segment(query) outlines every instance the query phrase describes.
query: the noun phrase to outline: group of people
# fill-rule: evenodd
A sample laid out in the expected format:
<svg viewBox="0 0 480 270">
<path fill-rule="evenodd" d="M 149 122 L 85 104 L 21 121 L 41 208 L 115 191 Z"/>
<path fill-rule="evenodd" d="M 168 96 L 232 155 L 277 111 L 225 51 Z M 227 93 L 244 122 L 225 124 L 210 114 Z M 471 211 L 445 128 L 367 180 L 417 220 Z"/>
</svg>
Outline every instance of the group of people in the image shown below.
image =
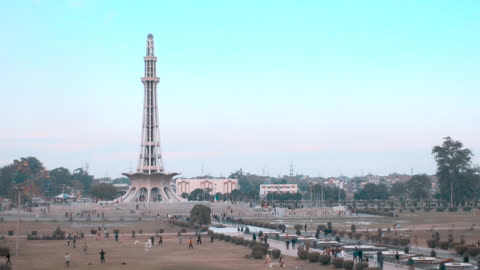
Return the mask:
<svg viewBox="0 0 480 270">
<path fill-rule="evenodd" d="M 71 263 L 71 257 L 69 253 L 67 252 L 64 257 L 65 265 L 65 267 L 69 268 Z M 100 262 L 101 264 L 105 264 L 105 257 L 106 253 L 102 248 L 101 251 L 99 253 L 100 258 Z M 84 250 L 85 254 L 86 252 L 86 248 Z M 86 243 L 85 242 L 85 247 L 86 247 Z"/>
<path fill-rule="evenodd" d="M 272 264 L 272 260 L 269 254 L 267 254 L 265 258 L 265 265 L 270 268 L 271 268 L 273 263 Z M 281 268 L 285 268 L 286 267 L 285 262 L 285 260 L 280 255 L 279 259 L 278 264 Z"/>
<path fill-rule="evenodd" d="M 333 257 L 344 258 L 345 258 L 345 252 L 343 248 L 338 247 L 332 248 L 328 247 L 323 251 L 325 255 L 329 255 Z"/>
</svg>

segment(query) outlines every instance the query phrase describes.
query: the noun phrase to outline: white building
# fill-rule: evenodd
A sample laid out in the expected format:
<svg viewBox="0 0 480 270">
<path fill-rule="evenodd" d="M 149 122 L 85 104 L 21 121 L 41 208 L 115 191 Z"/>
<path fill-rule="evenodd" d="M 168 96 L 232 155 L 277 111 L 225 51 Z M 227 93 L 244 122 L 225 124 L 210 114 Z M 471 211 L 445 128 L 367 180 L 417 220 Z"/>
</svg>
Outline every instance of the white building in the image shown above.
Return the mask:
<svg viewBox="0 0 480 270">
<path fill-rule="evenodd" d="M 184 193 L 188 193 L 189 194 L 196 189 L 202 189 L 204 190 L 209 189 L 211 194 L 221 193 L 223 194 L 230 193 L 234 190 L 239 188 L 237 179 L 176 179 L 176 194 L 180 195 Z"/>
<path fill-rule="evenodd" d="M 260 187 L 260 197 L 264 197 L 268 195 L 269 192 L 286 193 L 296 193 L 298 192 L 298 188 L 297 184 L 261 184 Z"/>
</svg>

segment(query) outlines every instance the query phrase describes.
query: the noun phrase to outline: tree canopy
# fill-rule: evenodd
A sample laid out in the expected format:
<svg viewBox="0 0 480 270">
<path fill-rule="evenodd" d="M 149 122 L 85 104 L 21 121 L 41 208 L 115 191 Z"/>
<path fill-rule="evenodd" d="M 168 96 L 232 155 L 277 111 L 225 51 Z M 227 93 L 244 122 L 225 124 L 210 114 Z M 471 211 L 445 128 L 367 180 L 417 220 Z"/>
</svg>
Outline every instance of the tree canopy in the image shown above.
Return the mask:
<svg viewBox="0 0 480 270">
<path fill-rule="evenodd" d="M 359 200 L 383 200 L 387 199 L 390 195 L 389 193 L 386 185 L 382 184 L 367 183 L 361 190 L 354 194 L 354 199 Z"/>
<path fill-rule="evenodd" d="M 93 185 L 91 188 L 90 193 L 92 197 L 97 198 L 101 200 L 112 200 L 116 197 L 118 192 L 116 188 L 111 184 L 104 183 L 100 183 L 100 184 Z"/>
<path fill-rule="evenodd" d="M 190 222 L 201 225 L 209 225 L 211 222 L 211 211 L 210 207 L 204 205 L 198 204 L 192 208 L 192 209 L 190 213 Z"/>
<path fill-rule="evenodd" d="M 475 191 L 478 189 L 480 181 L 479 175 L 475 173 L 475 169 L 472 167 L 471 160 L 473 155 L 471 150 L 464 147 L 460 141 L 456 141 L 449 137 L 445 137 L 442 145 L 433 147 L 432 153 L 437 164 L 437 174 L 439 186 L 439 191 L 438 198 L 443 199 L 447 201 L 453 199 L 453 203 L 459 203 L 470 200 L 478 199 L 478 195 Z"/>
</svg>

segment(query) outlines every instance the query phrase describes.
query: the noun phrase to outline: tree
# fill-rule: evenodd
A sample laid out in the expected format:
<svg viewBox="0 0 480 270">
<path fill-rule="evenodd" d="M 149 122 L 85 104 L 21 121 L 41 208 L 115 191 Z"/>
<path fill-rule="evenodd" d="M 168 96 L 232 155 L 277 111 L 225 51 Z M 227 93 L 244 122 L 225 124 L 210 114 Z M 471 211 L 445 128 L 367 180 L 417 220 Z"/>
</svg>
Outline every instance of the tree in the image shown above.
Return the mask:
<svg viewBox="0 0 480 270">
<path fill-rule="evenodd" d="M 193 190 L 188 197 L 189 200 L 192 201 L 203 201 L 205 198 L 205 191 L 202 189 L 198 188 L 194 190 Z"/>
<path fill-rule="evenodd" d="M 386 185 L 382 184 L 367 183 L 360 191 L 354 194 L 354 199 L 359 200 L 383 200 L 388 199 L 389 195 L 388 189 L 387 189 Z"/>
<path fill-rule="evenodd" d="M 67 168 L 61 167 L 53 169 L 49 172 L 52 182 L 57 185 L 62 185 L 62 184 L 71 186 L 72 184 L 72 176 L 70 172 Z"/>
<path fill-rule="evenodd" d="M 431 182 L 431 180 L 429 176 L 425 174 L 419 174 L 411 177 L 411 178 L 408 182 L 407 186 L 408 192 L 411 198 L 415 200 L 422 200 L 428 198 L 430 194 Z"/>
<path fill-rule="evenodd" d="M 192 208 L 190 215 L 190 221 L 195 224 L 204 225 L 209 225 L 211 222 L 211 211 L 210 207 L 204 205 L 198 204 Z"/>
<path fill-rule="evenodd" d="M 404 182 L 397 182 L 393 184 L 391 190 L 392 195 L 393 195 L 398 198 L 401 198 L 407 195 L 407 184 Z"/>
<path fill-rule="evenodd" d="M 475 190 L 479 187 L 479 177 L 474 172 L 471 166 L 471 159 L 473 155 L 470 149 L 464 148 L 462 143 L 460 141 L 456 141 L 449 137 L 445 137 L 442 145 L 433 147 L 432 152 L 433 155 L 437 164 L 437 174 L 439 185 L 439 198 L 446 200 L 452 200 L 453 203 L 463 202 L 467 200 L 471 200 L 475 198 L 475 192 L 470 191 Z"/>
<path fill-rule="evenodd" d="M 118 192 L 116 188 L 111 184 L 104 183 L 100 183 L 100 184 L 93 185 L 90 190 L 90 194 L 94 197 L 103 200 L 112 200 L 116 197 Z"/>
<path fill-rule="evenodd" d="M 93 176 L 88 174 L 86 171 L 81 168 L 77 168 L 79 169 L 74 170 L 72 176 L 73 180 L 77 180 L 81 183 L 83 187 L 83 192 L 84 190 L 87 194 L 90 189 L 94 178 Z"/>
</svg>

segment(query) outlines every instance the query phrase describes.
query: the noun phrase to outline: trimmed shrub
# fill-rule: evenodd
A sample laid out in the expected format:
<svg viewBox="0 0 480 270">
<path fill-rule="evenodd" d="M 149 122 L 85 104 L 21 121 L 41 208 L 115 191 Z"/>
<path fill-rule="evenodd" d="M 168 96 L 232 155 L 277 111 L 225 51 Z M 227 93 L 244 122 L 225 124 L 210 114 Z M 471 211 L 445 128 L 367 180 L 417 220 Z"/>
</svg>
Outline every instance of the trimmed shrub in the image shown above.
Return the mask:
<svg viewBox="0 0 480 270">
<path fill-rule="evenodd" d="M 475 257 L 480 254 L 480 248 L 476 247 L 468 247 L 467 252 L 471 257 Z"/>
<path fill-rule="evenodd" d="M 469 212 L 473 209 L 470 207 L 463 207 L 463 211 L 468 212 Z"/>
<path fill-rule="evenodd" d="M 8 230 L 8 232 L 7 232 L 9 236 L 13 236 L 14 234 L 14 230 Z"/>
<path fill-rule="evenodd" d="M 225 235 L 224 240 L 226 242 L 230 242 L 231 240 L 231 236 L 229 235 Z"/>
<path fill-rule="evenodd" d="M 367 268 L 368 268 L 369 264 L 368 266 L 368 263 L 364 262 L 360 262 L 356 264 L 355 265 L 355 270 L 363 270 Z"/>
<path fill-rule="evenodd" d="M 308 259 L 310 263 L 315 263 L 319 262 L 320 254 L 319 252 L 312 252 L 308 253 Z"/>
<path fill-rule="evenodd" d="M 251 254 L 254 259 L 262 259 L 265 254 L 266 254 L 267 250 L 264 246 L 259 245 L 255 245 L 252 247 L 252 251 Z"/>
<path fill-rule="evenodd" d="M 235 241 L 235 244 L 238 245 L 243 245 L 244 239 L 241 237 L 237 237 Z"/>
<path fill-rule="evenodd" d="M 437 255 L 434 249 L 432 249 L 430 255 L 430 257 L 436 257 Z"/>
<path fill-rule="evenodd" d="M 464 245 L 457 245 L 456 247 L 455 245 L 455 250 L 458 254 L 463 255 L 467 252 L 468 248 L 468 246 Z"/>
<path fill-rule="evenodd" d="M 257 245 L 257 241 L 251 240 L 249 242 L 249 247 L 251 248 L 256 245 Z"/>
<path fill-rule="evenodd" d="M 360 240 L 363 234 L 361 233 L 354 233 L 353 236 L 356 240 Z"/>
<path fill-rule="evenodd" d="M 450 243 L 449 247 L 450 249 L 454 249 L 455 247 L 455 246 L 459 245 L 463 245 L 461 243 L 457 242 L 453 242 L 451 243 Z"/>
<path fill-rule="evenodd" d="M 301 224 L 295 224 L 294 227 L 295 230 L 298 231 L 300 230 L 301 231 L 303 227 Z"/>
<path fill-rule="evenodd" d="M 224 240 L 225 238 L 225 234 L 219 234 L 218 237 L 219 240 Z"/>
<path fill-rule="evenodd" d="M 344 260 L 343 263 L 343 268 L 346 270 L 352 270 L 354 266 L 354 264 L 353 260 Z"/>
<path fill-rule="evenodd" d="M 393 245 L 398 246 L 400 243 L 400 238 L 395 237 L 391 239 L 393 241 L 391 241 Z"/>
<path fill-rule="evenodd" d="M 38 232 L 36 231 L 32 231 L 31 234 L 33 236 L 37 236 Z"/>
<path fill-rule="evenodd" d="M 200 229 L 201 232 L 204 232 L 208 230 L 209 226 L 205 225 L 201 225 L 199 229 Z"/>
<path fill-rule="evenodd" d="M 182 233 L 186 233 L 187 231 L 187 229 L 186 228 L 181 228 L 180 230 Z"/>
<path fill-rule="evenodd" d="M 444 212 L 445 210 L 445 208 L 443 207 L 437 207 L 436 210 L 438 212 Z"/>
<path fill-rule="evenodd" d="M 331 256 L 329 255 L 321 255 L 319 259 L 319 260 L 321 264 L 325 265 L 329 264 L 331 260 Z"/>
<path fill-rule="evenodd" d="M 281 250 L 277 249 L 273 249 L 272 252 L 272 256 L 275 260 L 276 259 L 280 258 L 281 254 Z"/>
<path fill-rule="evenodd" d="M 243 243 L 244 246 L 249 246 L 250 240 L 244 240 Z"/>
<path fill-rule="evenodd" d="M 248 228 L 247 226 L 244 230 L 245 235 L 246 234 L 249 234 L 250 232 L 249 226 Z"/>
<path fill-rule="evenodd" d="M 437 243 L 433 240 L 427 240 L 426 243 L 428 247 L 433 249 L 434 247 L 435 249 L 436 244 Z"/>
<path fill-rule="evenodd" d="M 441 241 L 438 243 L 438 247 L 443 250 L 448 250 L 448 249 L 450 245 L 451 244 L 447 241 Z"/>
<path fill-rule="evenodd" d="M 300 250 L 298 253 L 298 257 L 302 260 L 306 260 L 308 257 L 309 252 L 306 250 Z"/>
<path fill-rule="evenodd" d="M 411 242 L 409 238 L 400 238 L 399 244 L 402 246 L 406 246 L 410 244 L 410 242 Z"/>
<path fill-rule="evenodd" d="M 345 258 L 341 258 L 337 257 L 332 259 L 332 264 L 333 264 L 335 268 L 341 268 L 343 267 L 344 259 Z"/>
</svg>

